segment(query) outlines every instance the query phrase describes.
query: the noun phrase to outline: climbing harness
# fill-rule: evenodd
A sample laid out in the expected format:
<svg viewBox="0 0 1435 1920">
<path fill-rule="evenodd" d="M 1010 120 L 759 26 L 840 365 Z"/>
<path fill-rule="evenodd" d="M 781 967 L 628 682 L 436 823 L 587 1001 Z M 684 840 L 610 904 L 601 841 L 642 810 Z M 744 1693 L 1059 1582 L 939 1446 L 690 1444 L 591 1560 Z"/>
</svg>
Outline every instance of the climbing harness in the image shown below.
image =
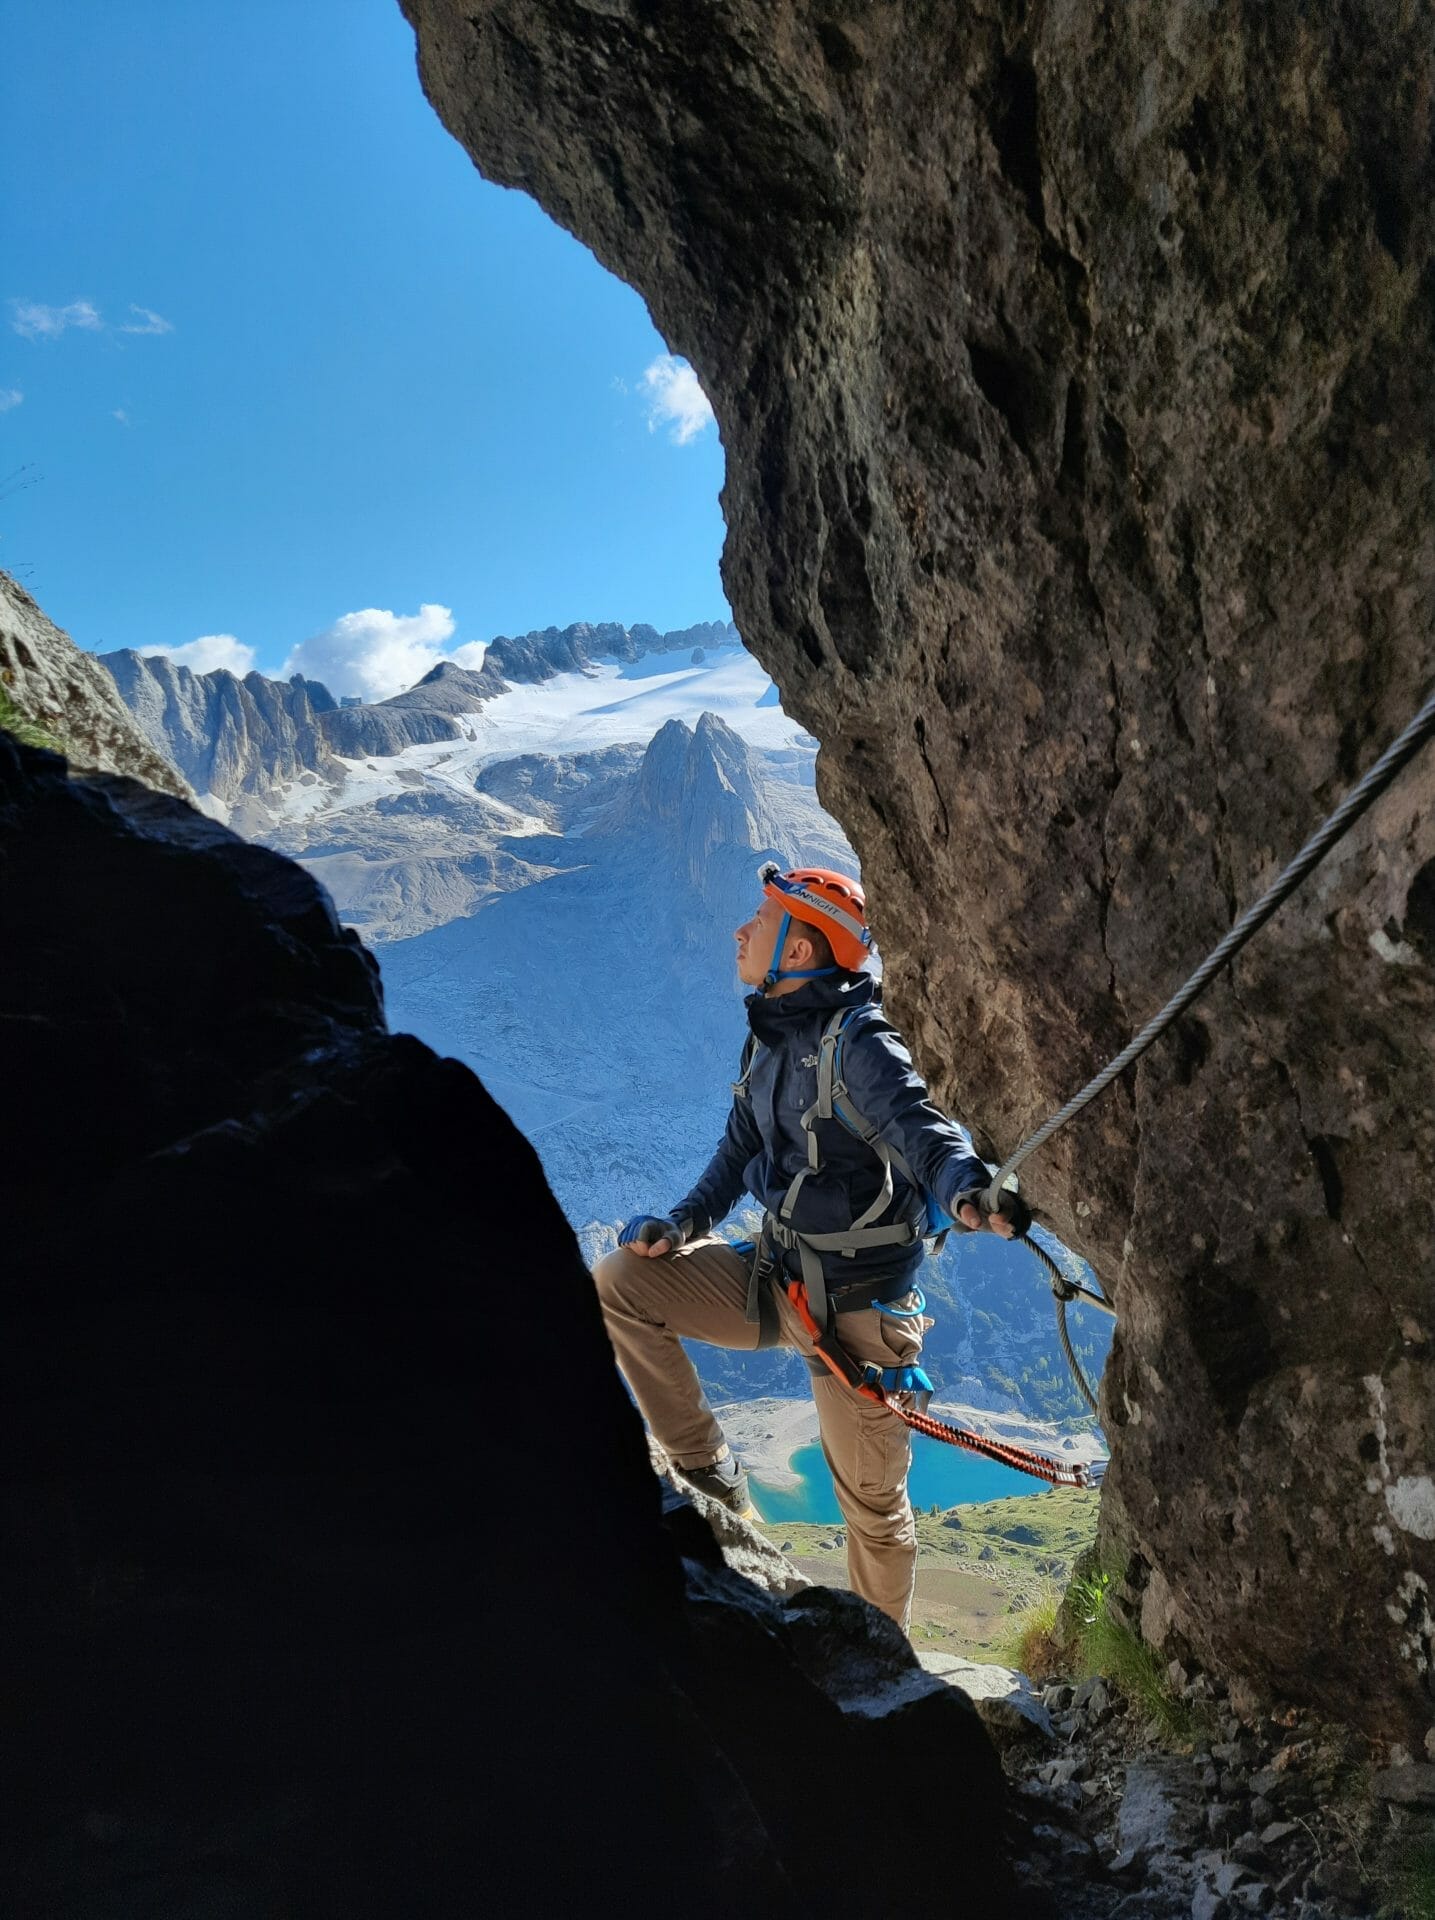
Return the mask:
<svg viewBox="0 0 1435 1920">
<path fill-rule="evenodd" d="M 829 1290 L 820 1255 L 837 1254 L 848 1258 L 879 1247 L 898 1252 L 935 1233 L 939 1239 L 953 1223 L 923 1191 L 904 1156 L 881 1139 L 879 1129 L 858 1110 L 840 1073 L 840 1057 L 844 1028 L 858 1008 L 839 1008 L 823 1031 L 817 1053 L 817 1099 L 802 1113 L 800 1123 L 806 1137 L 807 1163 L 790 1184 L 776 1214 L 767 1214 L 758 1245 L 748 1299 L 748 1320 L 760 1319 L 764 1257 L 773 1245 L 797 1255 L 814 1313 L 825 1322 L 829 1315 Z M 821 1233 L 800 1232 L 791 1224 L 804 1183 L 823 1166 L 816 1123 L 835 1119 L 869 1147 L 882 1166 L 882 1183 L 875 1198 L 845 1230 Z M 752 1034 L 744 1051 L 739 1079 L 732 1084 L 735 1098 L 750 1099 L 749 1082 L 760 1044 Z M 833 1290 L 840 1310 L 869 1305 L 873 1282 Z M 894 1167 L 907 1183 L 911 1194 L 900 1214 L 882 1223 L 895 1201 Z M 868 1297 L 850 1302 L 844 1297 L 861 1289 Z"/>
<path fill-rule="evenodd" d="M 775 1344 L 778 1332 L 770 1290 L 780 1271 L 771 1246 L 798 1254 L 801 1279 L 782 1274 L 784 1288 L 823 1365 L 853 1391 L 887 1409 L 916 1431 L 1058 1485 L 1085 1486 L 1091 1484 L 1085 1464 L 1066 1464 L 940 1421 L 925 1412 L 933 1390 L 926 1372 L 915 1366 L 883 1369 L 854 1361 L 837 1338 L 836 1319 L 843 1313 L 873 1305 L 900 1318 L 919 1316 L 926 1300 L 911 1309 L 893 1307 L 880 1299 L 882 1281 L 870 1279 L 845 1287 L 829 1288 L 821 1257 L 825 1253 L 849 1257 L 872 1248 L 904 1249 L 929 1236 L 939 1245 L 954 1222 L 922 1188 L 905 1157 L 881 1138 L 878 1128 L 856 1107 L 841 1073 L 841 1051 L 846 1023 L 858 1009 L 842 1007 L 824 1027 L 817 1054 L 817 1098 L 801 1117 L 809 1160 L 790 1185 L 776 1215 L 769 1214 L 752 1252 L 746 1318 L 759 1325 L 759 1346 Z M 823 1167 L 816 1123 L 835 1119 L 870 1148 L 883 1167 L 882 1185 L 873 1201 L 845 1231 L 802 1233 L 790 1225 L 805 1180 Z M 750 1098 L 749 1083 L 759 1044 L 754 1034 L 745 1049 L 735 1097 Z M 894 1167 L 911 1191 L 899 1215 L 881 1225 L 895 1198 Z"/>
<path fill-rule="evenodd" d="M 1203 993 L 1223 967 L 1234 958 L 1381 795 L 1435 733 L 1435 696 L 1433 692 L 1413 719 L 1309 839 L 1263 896 L 1243 913 L 1219 943 L 1164 1006 L 1092 1080 L 1016 1149 L 994 1174 L 985 1196 L 986 1207 L 994 1210 L 1003 1187 L 1014 1186 L 1017 1168 L 1114 1082 Z M 1066 1304 L 1078 1298 L 1114 1315 L 1114 1302 L 1082 1285 L 1061 1269 L 1048 1251 L 1027 1235 L 1021 1239 L 1048 1269 L 1056 1301 L 1058 1326 L 1065 1355 L 1077 1384 L 1093 1413 L 1099 1417 L 1097 1399 L 1078 1363 L 1066 1324 Z"/>
<path fill-rule="evenodd" d="M 940 1442 L 956 1446 L 1052 1484 L 1084 1488 L 1091 1484 L 1090 1470 L 1083 1462 L 1064 1463 L 938 1420 L 925 1412 L 902 1405 L 900 1390 L 888 1386 L 886 1373 L 874 1365 L 860 1366 L 841 1346 L 830 1325 L 822 1326 L 814 1314 L 802 1279 L 790 1279 L 786 1287 L 787 1296 L 827 1370 L 857 1394 L 892 1413 L 910 1428 Z M 925 1382 L 927 1376 L 916 1368 L 909 1370 Z"/>
</svg>

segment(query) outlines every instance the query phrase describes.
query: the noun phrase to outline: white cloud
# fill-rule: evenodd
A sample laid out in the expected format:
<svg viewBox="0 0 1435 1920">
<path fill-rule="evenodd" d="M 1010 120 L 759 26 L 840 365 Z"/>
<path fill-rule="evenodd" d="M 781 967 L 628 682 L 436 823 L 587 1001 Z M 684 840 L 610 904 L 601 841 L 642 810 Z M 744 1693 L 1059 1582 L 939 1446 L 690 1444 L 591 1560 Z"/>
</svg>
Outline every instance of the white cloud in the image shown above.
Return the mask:
<svg viewBox="0 0 1435 1920">
<path fill-rule="evenodd" d="M 358 695 L 367 700 L 379 700 L 410 688 L 442 659 L 455 658 L 470 666 L 471 642 L 451 654 L 444 647 L 455 631 L 454 616 L 446 606 L 425 603 L 414 616 L 397 615 L 389 610 L 370 608 L 344 614 L 331 627 L 299 644 L 290 654 L 281 671 L 285 678 L 297 672 L 323 682 L 335 696 Z"/>
<path fill-rule="evenodd" d="M 138 320 L 121 326 L 120 331 L 127 334 L 142 335 L 152 335 L 165 334 L 174 330 L 173 324 L 152 310 L 131 303 L 129 309 L 132 315 L 138 316 Z"/>
<path fill-rule="evenodd" d="M 657 357 L 643 372 L 641 385 L 648 398 L 648 422 L 650 433 L 663 426 L 670 427 L 670 438 L 674 444 L 685 444 L 697 437 L 714 419 L 712 408 L 691 366 L 675 356 L 665 354 Z"/>
<path fill-rule="evenodd" d="M 24 397 L 22 392 L 17 389 L 0 389 L 0 413 L 8 411 L 21 404 Z"/>
<path fill-rule="evenodd" d="M 90 301 L 81 299 L 60 307 L 12 299 L 13 318 L 12 325 L 14 332 L 29 340 L 57 336 L 70 328 L 91 331 L 102 330 L 104 323 L 98 310 Z"/>
<path fill-rule="evenodd" d="M 112 410 L 112 418 L 123 426 L 127 427 L 131 424 L 129 415 L 125 409 L 119 408 Z"/>
<path fill-rule="evenodd" d="M 468 642 L 451 649 L 446 644 L 456 631 L 453 615 L 447 607 L 425 603 L 415 615 L 398 615 L 388 610 L 369 608 L 345 614 L 327 629 L 294 647 L 279 672 L 283 678 L 299 673 L 322 682 L 337 696 L 356 695 L 372 702 L 409 689 L 438 663 L 447 660 L 474 671 L 482 667 L 487 650 L 484 642 Z M 240 676 L 254 669 L 256 650 L 229 634 L 212 634 L 183 644 L 147 646 L 139 650 L 148 655 L 161 654 L 199 674 L 223 667 Z"/>
<path fill-rule="evenodd" d="M 242 643 L 232 634 L 212 634 L 182 644 L 144 647 L 138 650 L 146 656 L 164 655 L 176 663 L 187 667 L 197 674 L 223 668 L 240 677 L 254 668 L 255 649 Z"/>
</svg>

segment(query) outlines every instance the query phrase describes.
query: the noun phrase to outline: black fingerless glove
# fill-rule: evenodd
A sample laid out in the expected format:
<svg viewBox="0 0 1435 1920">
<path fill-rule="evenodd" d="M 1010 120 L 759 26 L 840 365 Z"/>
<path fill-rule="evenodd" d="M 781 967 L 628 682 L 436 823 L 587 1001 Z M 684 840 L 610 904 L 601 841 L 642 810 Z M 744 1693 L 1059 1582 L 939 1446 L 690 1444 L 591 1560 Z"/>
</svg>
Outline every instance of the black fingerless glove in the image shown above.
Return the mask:
<svg viewBox="0 0 1435 1920">
<path fill-rule="evenodd" d="M 975 1205 L 985 1217 L 997 1212 L 1011 1224 L 1015 1235 L 1021 1237 L 1028 1232 L 1033 1222 L 1033 1216 L 1030 1208 L 1020 1194 L 1006 1187 L 1000 1191 L 996 1208 L 991 1205 L 988 1187 L 979 1187 L 960 1194 L 957 1199 L 958 1213 L 962 1205 Z"/>
<path fill-rule="evenodd" d="M 667 1216 L 638 1215 L 630 1218 L 619 1231 L 618 1242 L 619 1247 L 635 1244 L 652 1245 L 666 1239 L 676 1248 L 684 1244 L 687 1237 L 687 1225 Z"/>
</svg>

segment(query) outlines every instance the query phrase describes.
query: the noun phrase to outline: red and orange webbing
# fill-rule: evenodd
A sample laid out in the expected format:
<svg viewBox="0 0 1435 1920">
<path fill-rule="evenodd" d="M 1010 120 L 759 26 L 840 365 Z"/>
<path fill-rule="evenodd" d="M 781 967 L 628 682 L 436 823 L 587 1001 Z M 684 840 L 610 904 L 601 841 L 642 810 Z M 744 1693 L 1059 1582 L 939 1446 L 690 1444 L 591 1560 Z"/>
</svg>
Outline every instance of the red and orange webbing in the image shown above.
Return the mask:
<svg viewBox="0 0 1435 1920">
<path fill-rule="evenodd" d="M 857 1364 L 844 1354 L 840 1361 L 829 1349 L 836 1340 L 820 1329 L 811 1311 L 804 1284 L 795 1279 L 787 1284 L 786 1292 L 818 1354 L 830 1371 L 853 1391 L 892 1412 L 910 1428 L 940 1442 L 959 1447 L 1055 1485 L 1085 1488 L 1091 1484 L 1087 1466 L 1082 1462 L 1064 1463 L 950 1424 L 902 1406 L 899 1397 L 863 1379 Z"/>
</svg>

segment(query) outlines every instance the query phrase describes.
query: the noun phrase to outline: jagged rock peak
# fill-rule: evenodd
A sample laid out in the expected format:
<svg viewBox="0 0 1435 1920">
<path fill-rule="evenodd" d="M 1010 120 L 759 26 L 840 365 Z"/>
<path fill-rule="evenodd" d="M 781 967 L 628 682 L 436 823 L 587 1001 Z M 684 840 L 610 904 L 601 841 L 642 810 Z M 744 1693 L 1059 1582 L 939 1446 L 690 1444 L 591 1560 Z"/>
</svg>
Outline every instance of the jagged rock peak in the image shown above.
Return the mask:
<svg viewBox="0 0 1435 1920">
<path fill-rule="evenodd" d="M 442 661 L 429 670 L 415 686 L 377 704 L 386 711 L 411 709 L 456 714 L 476 711 L 484 702 L 502 693 L 508 683 L 487 659 L 479 670 L 468 669 L 450 661 Z M 348 712 L 364 710 L 352 708 Z"/>
<path fill-rule="evenodd" d="M 671 653 L 689 660 L 694 649 L 740 644 L 737 630 L 731 623 L 709 622 L 664 633 L 642 622 L 626 628 L 616 623 L 579 623 L 560 629 L 553 626 L 516 637 L 500 636 L 490 642 L 484 666 L 491 664 L 512 681 L 539 681 L 605 660 L 631 662 L 651 654 Z"/>
<path fill-rule="evenodd" d="M 291 688 L 302 690 L 307 697 L 313 711 L 317 714 L 336 710 L 339 703 L 324 683 L 297 673 L 290 676 L 287 683 Z M 252 679 L 264 679 L 262 675 L 252 673 L 245 676 L 246 684 Z"/>
<path fill-rule="evenodd" d="M 702 713 L 695 726 L 684 772 L 685 793 L 694 806 L 742 808 L 755 835 L 762 783 L 754 750 L 724 721 L 712 711 Z M 750 838 L 750 845 L 761 845 L 760 838 Z"/>
<path fill-rule="evenodd" d="M 678 854 L 699 892 L 704 892 L 710 858 L 716 852 L 749 854 L 779 851 L 787 835 L 772 806 L 773 786 L 761 778 L 753 749 L 717 715 L 706 711 L 691 730 L 680 719 L 667 722 L 652 739 L 643 757 L 632 803 L 635 814 L 678 837 Z"/>
<path fill-rule="evenodd" d="M 688 754 L 694 739 L 693 733 L 682 720 L 673 719 L 666 722 L 652 738 L 644 754 L 639 773 L 638 804 L 656 819 L 669 819 L 676 817 L 680 801 Z"/>
<path fill-rule="evenodd" d="M 297 675 L 286 683 L 252 671 L 241 679 L 225 668 L 200 674 L 162 654 L 145 655 L 125 648 L 98 657 L 153 747 L 172 758 L 197 792 L 231 808 L 245 796 L 262 796 L 308 772 L 321 776 L 338 774 L 324 725 L 340 712 L 326 685 Z"/>
<path fill-rule="evenodd" d="M 456 662 L 445 660 L 437 663 L 416 683 L 416 687 L 436 686 L 453 677 L 469 674 L 470 670 L 462 667 Z M 474 678 L 480 677 L 475 673 Z"/>
</svg>

